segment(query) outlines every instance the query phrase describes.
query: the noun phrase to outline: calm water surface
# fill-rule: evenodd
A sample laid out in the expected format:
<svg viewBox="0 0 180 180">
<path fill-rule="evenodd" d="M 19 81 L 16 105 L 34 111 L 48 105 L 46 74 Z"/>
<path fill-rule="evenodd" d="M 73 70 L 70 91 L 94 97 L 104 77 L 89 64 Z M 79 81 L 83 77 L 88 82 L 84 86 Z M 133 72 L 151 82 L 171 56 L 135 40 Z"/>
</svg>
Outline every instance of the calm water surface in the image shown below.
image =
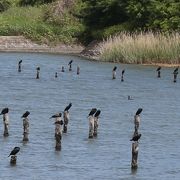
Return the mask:
<svg viewBox="0 0 180 180">
<path fill-rule="evenodd" d="M 180 104 L 180 79 L 174 84 L 172 73 L 175 68 L 162 68 L 162 79 L 156 79 L 156 68 L 151 66 L 131 65 L 117 65 L 117 79 L 112 81 L 112 69 L 115 64 L 94 62 L 89 61 L 76 57 L 59 55 L 24 53 L 0 53 L 0 108 L 9 107 L 10 125 L 9 130 L 10 136 L 6 138 L 3 137 L 3 123 L 1 120 L 0 133 L 0 179 L 7 180 L 52 180 L 84 180 L 82 179 L 92 180 L 97 179 L 102 180 L 135 179 L 139 180 L 147 179 L 162 180 L 180 179 Z M 68 133 L 63 135 L 62 144 L 62 150 L 59 152 L 55 151 L 54 128 L 53 120 L 49 119 L 50 115 L 63 110 L 71 101 L 73 105 L 70 111 L 70 120 L 68 128 Z M 139 107 L 143 108 L 141 119 L 140 132 L 142 135 L 139 145 L 139 155 L 138 159 L 139 165 L 137 172 L 131 172 L 131 144 L 130 139 L 134 130 L 133 117 Z M 96 107 L 102 111 L 100 119 L 99 133 L 97 139 L 88 140 L 88 122 L 87 115 L 92 107 Z M 23 133 L 22 121 L 21 116 L 26 110 L 30 111 L 30 127 L 29 142 L 25 144 L 22 143 Z M 21 147 L 21 151 L 19 152 L 16 166 L 10 166 L 10 160 L 7 156 L 15 146 Z M 17 73 L 17 63 L 20 58 L 23 60 L 21 73 Z M 120 76 L 122 68 L 126 68 L 125 77 L 125 81 L 121 83 Z M 40 77 L 39 81 L 35 79 L 37 66 L 41 67 Z M 73 71 L 69 73 L 67 64 L 73 58 Z M 76 75 L 76 68 L 78 64 L 81 70 L 80 75 Z M 127 98 L 129 94 L 135 99 L 130 101 Z M 65 72 L 61 73 L 61 66 L 65 66 Z M 58 78 L 54 78 L 56 70 L 58 73 Z"/>
</svg>

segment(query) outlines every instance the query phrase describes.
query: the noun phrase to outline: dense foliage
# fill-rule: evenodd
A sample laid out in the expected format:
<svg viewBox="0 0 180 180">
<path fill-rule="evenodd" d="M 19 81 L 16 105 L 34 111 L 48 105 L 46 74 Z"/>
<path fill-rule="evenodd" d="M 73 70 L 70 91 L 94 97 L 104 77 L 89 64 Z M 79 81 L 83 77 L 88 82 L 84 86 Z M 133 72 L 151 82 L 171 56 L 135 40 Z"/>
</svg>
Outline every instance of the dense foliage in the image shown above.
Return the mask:
<svg viewBox="0 0 180 180">
<path fill-rule="evenodd" d="M 6 0 L 1 0 L 0 3 L 0 12 L 2 12 L 6 10 L 10 7 L 10 2 Z"/>
<path fill-rule="evenodd" d="M 20 0 L 19 3 L 21 6 L 25 6 L 30 5 L 32 6 L 42 4 L 51 3 L 55 1 L 56 0 Z"/>
</svg>

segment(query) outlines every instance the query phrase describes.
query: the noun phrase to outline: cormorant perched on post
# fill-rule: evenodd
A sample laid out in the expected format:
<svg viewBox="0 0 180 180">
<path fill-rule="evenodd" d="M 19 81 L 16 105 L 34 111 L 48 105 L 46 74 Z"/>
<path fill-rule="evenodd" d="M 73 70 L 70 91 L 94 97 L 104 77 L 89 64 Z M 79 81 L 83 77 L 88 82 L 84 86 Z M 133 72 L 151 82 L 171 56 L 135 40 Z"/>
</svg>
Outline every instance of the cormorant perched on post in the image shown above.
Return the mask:
<svg viewBox="0 0 180 180">
<path fill-rule="evenodd" d="M 160 78 L 161 76 L 161 70 L 160 72 L 161 68 L 160 66 L 155 70 L 158 72 L 158 76 L 156 77 Z"/>
<path fill-rule="evenodd" d="M 88 116 L 92 116 L 95 112 L 96 114 L 97 109 L 96 108 L 92 108 Z"/>
<path fill-rule="evenodd" d="M 22 61 L 21 59 L 18 63 L 18 72 L 21 72 L 21 65 Z"/>
<path fill-rule="evenodd" d="M 140 140 L 141 134 L 139 134 L 135 136 L 129 141 L 137 141 L 138 143 L 139 138 Z"/>
<path fill-rule="evenodd" d="M 12 155 L 14 156 L 15 155 L 20 151 L 20 147 L 15 147 L 11 152 L 8 157 Z"/>
<path fill-rule="evenodd" d="M 69 65 L 71 65 L 73 61 L 72 59 L 68 64 Z"/>
<path fill-rule="evenodd" d="M 73 103 L 69 103 L 68 107 L 67 105 L 66 108 L 65 107 L 64 111 L 67 111 L 71 108 L 72 104 Z"/>
<path fill-rule="evenodd" d="M 115 65 L 112 71 L 112 79 L 116 79 L 116 71 L 117 67 Z"/>
<path fill-rule="evenodd" d="M 178 72 L 179 66 L 174 70 L 173 75 L 174 73 L 174 82 L 176 82 Z"/>
<path fill-rule="evenodd" d="M 72 71 L 72 64 L 73 60 L 72 60 L 68 63 L 69 67 L 69 71 Z"/>
<path fill-rule="evenodd" d="M 121 81 L 123 82 L 124 81 L 124 77 L 125 69 L 122 70 Z"/>
<path fill-rule="evenodd" d="M 5 114 L 9 112 L 9 108 L 4 108 L 1 112 L 1 114 L 0 115 L 1 115 Z"/>
<path fill-rule="evenodd" d="M 139 115 L 142 111 L 144 109 L 140 108 L 139 108 L 136 113 L 136 115 Z"/>
<path fill-rule="evenodd" d="M 31 112 L 27 111 L 20 117 L 22 118 L 26 118 L 30 113 Z"/>
<path fill-rule="evenodd" d="M 54 115 L 49 118 L 55 118 L 63 116 L 62 115 L 62 113 L 58 113 Z"/>
<path fill-rule="evenodd" d="M 116 71 L 117 67 L 118 66 L 114 66 L 113 71 Z"/>
</svg>

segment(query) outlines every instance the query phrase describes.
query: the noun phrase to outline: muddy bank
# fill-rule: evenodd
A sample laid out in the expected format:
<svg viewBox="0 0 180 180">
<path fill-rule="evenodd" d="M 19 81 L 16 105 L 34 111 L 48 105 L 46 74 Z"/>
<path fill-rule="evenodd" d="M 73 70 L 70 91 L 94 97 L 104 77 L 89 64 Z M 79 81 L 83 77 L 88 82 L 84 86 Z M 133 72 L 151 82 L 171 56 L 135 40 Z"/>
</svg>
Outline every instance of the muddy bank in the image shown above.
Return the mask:
<svg viewBox="0 0 180 180">
<path fill-rule="evenodd" d="M 27 39 L 22 36 L 0 36 L 0 52 L 43 52 L 52 53 L 71 54 L 77 54 L 81 53 L 84 49 L 84 47 L 80 45 L 71 45 L 59 44 L 56 46 L 49 46 L 45 44 L 40 45 Z"/>
</svg>

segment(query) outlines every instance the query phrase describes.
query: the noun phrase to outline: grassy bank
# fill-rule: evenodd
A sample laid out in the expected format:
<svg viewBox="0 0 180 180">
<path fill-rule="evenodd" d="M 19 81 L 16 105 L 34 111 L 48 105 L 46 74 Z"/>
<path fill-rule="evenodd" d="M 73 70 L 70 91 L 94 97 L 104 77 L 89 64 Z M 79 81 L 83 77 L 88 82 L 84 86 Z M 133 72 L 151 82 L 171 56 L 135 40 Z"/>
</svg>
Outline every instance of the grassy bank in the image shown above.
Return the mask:
<svg viewBox="0 0 180 180">
<path fill-rule="evenodd" d="M 109 38 L 102 43 L 101 48 L 101 54 L 100 58 L 104 60 L 105 61 L 111 62 L 130 63 L 140 64 L 145 63 L 151 64 L 155 63 L 178 64 L 180 63 L 180 34 L 178 33 L 167 34 L 165 35 L 158 33 L 155 34 L 151 32 L 147 33 L 133 33 L 135 34 L 122 33 L 116 36 L 112 37 Z"/>
<path fill-rule="evenodd" d="M 51 45 L 55 45 L 59 43 L 59 42 L 64 43 L 70 44 L 71 43 L 75 43 L 78 41 L 77 38 L 78 34 L 82 31 L 83 27 L 81 23 L 80 24 L 76 18 L 70 17 L 70 15 L 66 9 L 64 13 L 61 17 L 58 13 L 57 15 L 58 19 L 58 23 L 53 21 L 56 17 L 52 20 L 52 16 L 51 18 L 52 13 L 49 13 L 50 5 L 34 6 L 21 7 L 13 5 L 12 7 L 2 13 L 0 13 L 0 36 L 11 36 L 22 35 L 30 39 L 40 43 L 46 43 Z M 53 8 L 53 3 L 52 6 Z"/>
</svg>

